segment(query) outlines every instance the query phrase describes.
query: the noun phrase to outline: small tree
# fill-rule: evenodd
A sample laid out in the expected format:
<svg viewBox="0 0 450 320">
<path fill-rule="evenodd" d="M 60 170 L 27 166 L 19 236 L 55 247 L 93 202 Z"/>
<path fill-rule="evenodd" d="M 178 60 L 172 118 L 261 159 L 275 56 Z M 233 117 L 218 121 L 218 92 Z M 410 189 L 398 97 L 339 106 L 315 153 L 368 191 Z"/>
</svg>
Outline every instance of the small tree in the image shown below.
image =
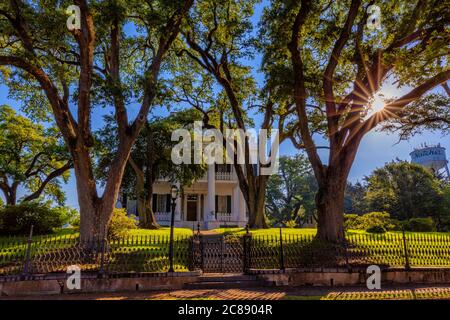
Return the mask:
<svg viewBox="0 0 450 320">
<path fill-rule="evenodd" d="M 202 99 L 192 99 L 193 84 L 181 88 L 184 100 L 202 112 L 205 127 L 218 129 L 223 133 L 225 128 L 233 128 L 245 131 L 255 124 L 253 120 L 253 114 L 258 112 L 262 117 L 261 129 L 269 130 L 275 126 L 279 131 L 279 142 L 293 138 L 297 127 L 291 116 L 294 112 L 293 103 L 280 97 L 279 90 L 275 83 L 268 81 L 259 86 L 256 76 L 250 71 L 255 66 L 249 64 L 259 52 L 260 44 L 258 37 L 253 33 L 251 19 L 254 12 L 255 0 L 243 0 L 227 1 L 205 0 L 195 7 L 190 13 L 182 33 L 186 47 L 179 50 L 179 54 L 191 60 L 200 71 L 193 74 L 190 70 L 190 75 L 197 78 L 202 76 L 208 79 L 209 86 L 203 86 L 202 90 L 217 93 L 217 98 L 207 103 Z M 247 135 L 241 142 L 247 155 L 243 164 L 239 164 L 234 160 L 234 167 L 249 215 L 249 224 L 251 228 L 263 228 L 267 227 L 264 211 L 266 191 L 269 176 L 262 174 L 249 160 L 249 143 Z M 258 162 L 259 167 L 269 167 L 260 158 Z M 235 149 L 232 157 L 237 157 Z"/>
<path fill-rule="evenodd" d="M 69 175 L 69 169 L 73 167 L 70 158 L 61 136 L 55 128 L 51 127 L 47 129 L 40 125 L 34 124 L 28 119 L 18 114 L 10 107 L 3 105 L 0 109 L 0 189 L 3 193 L 8 205 L 15 205 L 17 201 L 17 191 L 20 186 L 28 191 L 20 200 L 25 201 L 35 200 L 42 195 L 50 196 L 61 204 L 65 201 L 65 193 L 61 190 L 60 181 L 67 182 Z"/>
<path fill-rule="evenodd" d="M 176 142 L 171 141 L 171 135 L 174 130 L 182 128 L 189 128 L 195 120 L 199 120 L 200 116 L 197 110 L 187 110 L 174 113 L 166 118 L 156 118 L 145 125 L 132 149 L 124 177 L 122 181 L 122 190 L 127 194 L 135 194 L 137 199 L 137 209 L 142 227 L 153 229 L 159 227 L 153 211 L 153 185 L 158 178 L 163 177 L 174 183 L 178 182 L 182 186 L 188 186 L 205 174 L 206 170 L 205 166 L 196 164 L 174 165 L 171 159 L 171 151 Z M 111 158 L 111 154 L 117 147 L 117 140 L 114 134 L 115 130 L 113 121 L 110 117 L 105 127 L 97 132 L 97 152 L 99 159 L 99 176 L 104 177 Z"/>
<path fill-rule="evenodd" d="M 275 222 L 288 221 L 295 221 L 297 225 L 301 225 L 305 218 L 314 216 L 315 212 L 314 196 L 317 190 L 317 185 L 310 165 L 306 157 L 302 153 L 291 157 L 285 156 L 280 157 L 279 162 L 279 168 L 278 172 L 270 177 L 266 194 L 266 212 L 269 218 Z"/>
<path fill-rule="evenodd" d="M 368 212 L 365 197 L 367 190 L 367 186 L 359 181 L 354 184 L 348 183 L 345 191 L 344 202 L 344 212 L 348 214 L 356 214 L 361 215 Z"/>
<path fill-rule="evenodd" d="M 365 198 L 371 211 L 386 211 L 390 213 L 393 218 L 402 220 L 420 217 L 433 217 L 438 224 L 441 218 L 443 195 L 439 182 L 427 169 L 422 166 L 401 161 L 403 162 L 392 162 L 387 164 L 383 167 L 375 170 L 367 179 L 367 192 Z"/>
</svg>

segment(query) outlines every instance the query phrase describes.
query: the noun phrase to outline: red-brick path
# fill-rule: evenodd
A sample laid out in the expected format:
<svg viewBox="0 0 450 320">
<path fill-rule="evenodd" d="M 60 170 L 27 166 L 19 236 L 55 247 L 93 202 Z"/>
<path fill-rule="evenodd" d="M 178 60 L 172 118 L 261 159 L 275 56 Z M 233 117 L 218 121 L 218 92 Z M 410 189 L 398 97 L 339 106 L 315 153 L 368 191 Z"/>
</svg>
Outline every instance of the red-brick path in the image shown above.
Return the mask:
<svg viewBox="0 0 450 320">
<path fill-rule="evenodd" d="M 330 288 L 310 287 L 294 288 L 286 289 L 280 288 L 276 289 L 268 288 L 236 289 L 216 289 L 194 290 L 181 290 L 157 292 L 136 292 L 114 293 L 84 294 L 68 294 L 48 296 L 6 297 L 0 297 L 0 299 L 28 299 L 43 300 L 47 299 L 54 300 L 174 300 L 207 299 L 230 300 L 259 300 L 304 299 L 313 298 L 329 300 L 337 300 L 398 299 L 450 299 L 450 286 L 416 286 L 414 287 L 405 287 L 387 288 L 377 291 L 371 291 L 364 288 Z"/>
</svg>

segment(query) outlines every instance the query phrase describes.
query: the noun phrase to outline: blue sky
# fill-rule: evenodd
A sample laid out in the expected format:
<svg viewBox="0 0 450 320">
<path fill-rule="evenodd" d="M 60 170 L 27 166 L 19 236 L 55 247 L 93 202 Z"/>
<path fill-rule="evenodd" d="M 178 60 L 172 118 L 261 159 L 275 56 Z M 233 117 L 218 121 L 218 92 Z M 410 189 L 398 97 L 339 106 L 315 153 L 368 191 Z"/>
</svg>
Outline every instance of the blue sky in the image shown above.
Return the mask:
<svg viewBox="0 0 450 320">
<path fill-rule="evenodd" d="M 398 142 L 398 134 L 387 134 L 382 132 L 372 131 L 364 137 L 350 173 L 349 180 L 353 182 L 358 180 L 362 180 L 365 175 L 369 175 L 375 168 L 383 166 L 387 162 L 391 161 L 397 158 L 410 161 L 409 153 L 416 147 L 423 143 L 431 144 L 435 144 L 439 143 L 448 150 L 450 149 L 450 138 L 443 136 L 439 133 L 424 132 L 423 134 L 415 136 L 408 141 L 404 141 Z M 67 205 L 78 209 L 78 205 L 74 175 L 72 174 L 70 180 L 64 187 L 67 197 Z M 8 98 L 8 88 L 4 85 L 0 84 L 0 104 L 7 104 L 19 111 L 21 103 Z M 102 126 L 102 116 L 112 110 L 96 108 L 93 117 L 92 122 L 96 129 Z M 258 71 L 260 63 L 260 57 L 256 57 L 254 61 L 247 61 L 247 63 L 253 66 L 253 73 L 258 82 L 262 83 L 263 77 Z M 280 150 L 280 155 L 292 155 L 299 152 L 288 142 L 281 145 Z M 389 85 L 383 90 L 395 96 L 400 96 L 407 88 L 399 90 Z M 253 21 L 255 25 L 264 5 L 260 4 L 256 8 Z M 137 108 L 133 107 L 129 110 L 130 118 L 136 114 Z M 319 152 L 325 162 L 327 158 L 326 150 Z M 318 145 L 327 145 L 326 141 L 316 140 Z M 167 111 L 160 109 L 156 114 L 165 114 Z M 127 32 L 133 33 L 132 28 L 128 28 Z M 255 114 L 256 123 L 259 117 Z"/>
</svg>

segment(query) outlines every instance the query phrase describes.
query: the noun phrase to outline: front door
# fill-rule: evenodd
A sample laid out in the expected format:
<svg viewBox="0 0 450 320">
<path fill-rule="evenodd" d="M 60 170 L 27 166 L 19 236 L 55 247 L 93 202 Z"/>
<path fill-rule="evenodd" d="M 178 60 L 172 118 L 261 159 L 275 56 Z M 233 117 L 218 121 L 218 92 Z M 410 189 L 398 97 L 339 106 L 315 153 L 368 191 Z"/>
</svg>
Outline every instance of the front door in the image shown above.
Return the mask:
<svg viewBox="0 0 450 320">
<path fill-rule="evenodd" d="M 187 203 L 187 221 L 197 221 L 197 198 L 192 196 L 188 196 Z"/>
</svg>

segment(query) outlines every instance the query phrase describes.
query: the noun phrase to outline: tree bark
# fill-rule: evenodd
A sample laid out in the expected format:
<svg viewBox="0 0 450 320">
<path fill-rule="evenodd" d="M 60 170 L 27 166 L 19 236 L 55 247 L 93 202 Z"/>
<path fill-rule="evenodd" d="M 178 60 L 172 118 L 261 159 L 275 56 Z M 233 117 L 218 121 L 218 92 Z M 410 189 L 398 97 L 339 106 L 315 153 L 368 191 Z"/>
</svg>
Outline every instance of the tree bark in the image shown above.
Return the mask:
<svg viewBox="0 0 450 320">
<path fill-rule="evenodd" d="M 138 213 L 140 220 L 140 224 L 143 228 L 152 229 L 156 229 L 160 228 L 153 211 L 153 183 L 146 183 L 144 175 L 144 171 L 138 166 L 134 160 L 130 156 L 129 162 L 135 172 L 137 181 L 136 185 L 137 197 L 137 207 Z"/>
<path fill-rule="evenodd" d="M 267 183 L 267 176 L 260 176 L 256 179 L 259 179 L 259 183 L 249 188 L 247 204 L 249 215 L 249 227 L 257 229 L 262 228 L 268 228 L 264 213 L 266 196 L 265 194 Z"/>
<path fill-rule="evenodd" d="M 318 226 L 316 238 L 322 240 L 330 242 L 339 243 L 343 242 L 345 238 L 344 233 L 343 221 L 344 201 L 344 195 L 346 184 L 346 176 L 345 178 L 341 176 L 336 179 L 330 179 L 325 186 L 319 188 L 315 200 L 317 209 L 318 221 Z"/>
<path fill-rule="evenodd" d="M 147 189 L 147 196 L 144 203 L 145 207 L 145 213 L 144 211 L 145 219 L 145 223 L 142 227 L 149 229 L 158 229 L 161 227 L 160 226 L 157 222 L 155 215 L 153 211 L 153 188 L 151 184 Z"/>
</svg>

